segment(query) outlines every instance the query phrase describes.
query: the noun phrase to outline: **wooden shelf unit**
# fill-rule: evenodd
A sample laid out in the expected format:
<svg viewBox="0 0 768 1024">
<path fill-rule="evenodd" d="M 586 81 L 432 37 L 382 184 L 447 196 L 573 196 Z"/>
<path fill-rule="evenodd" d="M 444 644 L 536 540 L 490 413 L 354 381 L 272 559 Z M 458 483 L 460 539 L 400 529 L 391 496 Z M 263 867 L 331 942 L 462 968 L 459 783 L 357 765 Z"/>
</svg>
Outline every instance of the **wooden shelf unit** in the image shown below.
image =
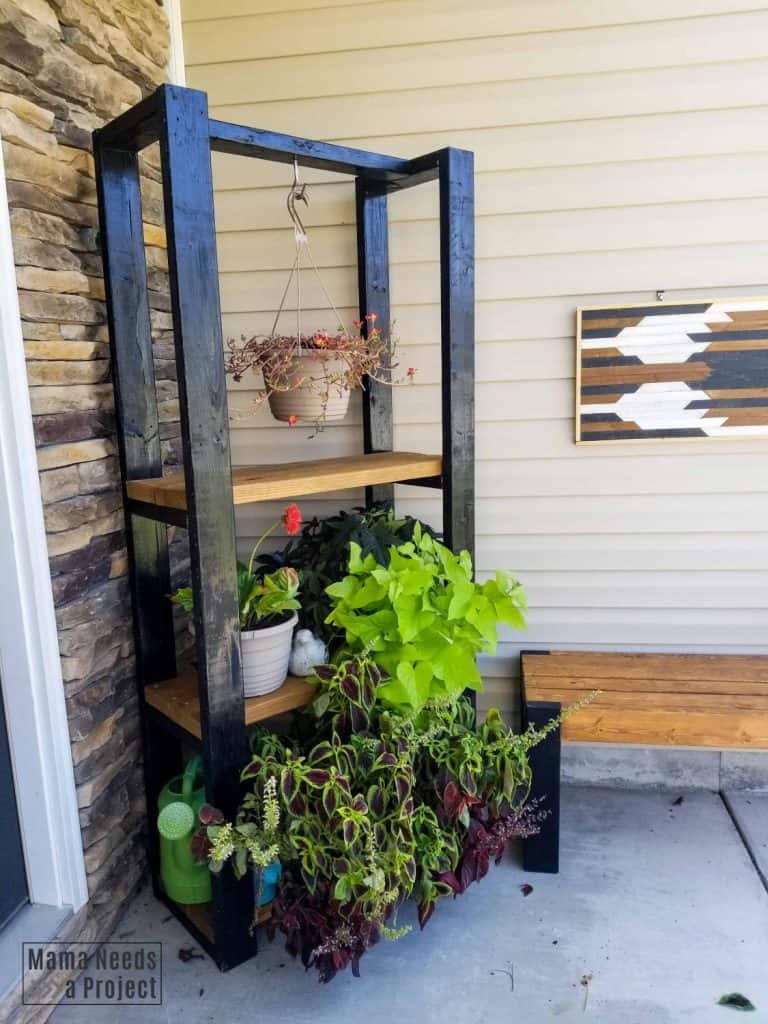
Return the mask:
<svg viewBox="0 0 768 1024">
<path fill-rule="evenodd" d="M 198 679 L 196 671 L 190 668 L 180 675 L 166 681 L 147 685 L 144 689 L 144 698 L 147 704 L 177 726 L 198 740 L 202 739 L 201 717 L 198 690 Z M 292 710 L 304 707 L 312 700 L 315 689 L 300 677 L 289 677 L 280 688 L 266 695 L 244 699 L 244 725 L 249 726 Z"/>
<path fill-rule="evenodd" d="M 193 742 L 202 752 L 207 800 L 232 816 L 241 797 L 240 772 L 248 757 L 247 725 L 308 701 L 305 684 L 293 679 L 269 698 L 243 699 L 235 568 L 234 505 L 364 487 L 366 504 L 394 502 L 394 483 L 418 484 L 442 490 L 443 541 L 455 549 L 474 549 L 474 186 L 472 153 L 448 147 L 411 160 L 210 120 L 205 93 L 167 84 L 93 134 L 100 226 L 133 609 L 147 807 L 149 856 L 157 896 L 166 899 L 159 884 L 159 846 L 153 819 L 160 788 L 181 769 L 183 751 Z M 441 450 L 438 456 L 394 451 L 393 390 L 380 380 L 368 380 L 362 394 L 362 456 L 232 469 L 213 203 L 211 151 L 284 163 L 288 182 L 292 164 L 354 176 L 360 317 L 372 314 L 385 337 L 390 325 L 388 196 L 433 180 L 439 183 L 440 262 Z M 142 220 L 139 151 L 158 141 L 160 152 L 184 473 L 164 478 Z M 230 871 L 213 876 L 213 901 L 208 909 L 173 909 L 224 970 L 255 954 L 252 886 L 238 883 Z M 196 674 L 178 674 L 176 657 L 167 526 L 180 525 L 188 531 L 194 610 Z M 322 435 L 310 447 L 322 454 Z"/>
<path fill-rule="evenodd" d="M 427 486 L 440 487 L 443 459 L 438 455 L 425 455 L 407 452 L 378 452 L 363 455 L 272 465 L 234 467 L 232 471 L 232 500 L 235 505 L 271 500 L 286 499 L 347 489 L 397 483 L 422 483 Z M 127 483 L 127 494 L 130 499 L 150 505 L 186 511 L 187 497 L 183 472 L 160 477 L 132 480 Z"/>
</svg>

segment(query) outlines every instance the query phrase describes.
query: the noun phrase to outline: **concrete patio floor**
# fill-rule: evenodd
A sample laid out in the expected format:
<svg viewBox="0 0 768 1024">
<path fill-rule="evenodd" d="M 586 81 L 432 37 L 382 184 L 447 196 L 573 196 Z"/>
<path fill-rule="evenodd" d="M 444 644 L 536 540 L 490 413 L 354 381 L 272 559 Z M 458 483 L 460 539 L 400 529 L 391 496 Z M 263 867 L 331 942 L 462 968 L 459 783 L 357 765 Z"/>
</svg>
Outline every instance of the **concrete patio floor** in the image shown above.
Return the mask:
<svg viewBox="0 0 768 1024">
<path fill-rule="evenodd" d="M 134 901 L 113 938 L 162 940 L 165 967 L 163 1007 L 59 1007 L 53 1017 L 55 1024 L 84 1021 L 114 1024 L 159 1024 L 163 1022 L 272 1022 L 276 1024 L 433 1024 L 483 1024 L 487 1022 L 595 1021 L 607 1024 L 705 1024 L 740 1019 L 734 1010 L 715 1005 L 722 994 L 737 991 L 747 996 L 758 1009 L 747 1020 L 768 1022 L 768 893 L 723 800 L 714 793 L 690 792 L 675 806 L 676 793 L 569 787 L 563 791 L 562 869 L 558 876 L 525 875 L 515 855 L 457 901 L 444 901 L 423 934 L 413 933 L 394 943 L 383 943 L 364 957 L 359 980 L 346 971 L 325 988 L 286 955 L 280 943 L 265 944 L 258 958 L 224 975 L 207 959 L 181 962 L 178 948 L 191 945 L 189 937 L 146 890 Z M 739 799 L 742 834 L 768 837 L 768 795 Z M 527 897 L 519 889 L 525 881 L 534 887 Z"/>
</svg>

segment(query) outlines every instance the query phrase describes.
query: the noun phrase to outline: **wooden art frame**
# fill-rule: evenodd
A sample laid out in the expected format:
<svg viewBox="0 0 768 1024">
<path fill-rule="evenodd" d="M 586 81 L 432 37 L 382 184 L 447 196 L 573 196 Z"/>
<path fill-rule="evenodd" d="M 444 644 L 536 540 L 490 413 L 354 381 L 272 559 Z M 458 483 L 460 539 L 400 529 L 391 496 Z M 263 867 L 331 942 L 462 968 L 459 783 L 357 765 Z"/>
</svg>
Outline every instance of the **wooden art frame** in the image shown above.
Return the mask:
<svg viewBox="0 0 768 1024">
<path fill-rule="evenodd" d="M 739 440 L 768 438 L 768 298 L 741 296 L 724 299 L 708 299 L 578 307 L 576 325 L 575 443 L 587 445 L 678 440 Z"/>
</svg>

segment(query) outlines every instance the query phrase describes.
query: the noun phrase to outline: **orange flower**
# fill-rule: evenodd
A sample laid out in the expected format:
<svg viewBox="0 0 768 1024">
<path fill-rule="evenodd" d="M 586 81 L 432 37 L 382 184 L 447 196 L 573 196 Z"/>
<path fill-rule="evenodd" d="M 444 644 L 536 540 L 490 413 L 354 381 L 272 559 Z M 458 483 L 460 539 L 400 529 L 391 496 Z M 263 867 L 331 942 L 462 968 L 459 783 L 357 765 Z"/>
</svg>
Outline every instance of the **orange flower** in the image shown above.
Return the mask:
<svg viewBox="0 0 768 1024">
<path fill-rule="evenodd" d="M 288 534 L 291 535 L 298 533 L 302 522 L 302 514 L 297 504 L 291 503 L 286 508 L 283 515 L 282 520 Z"/>
<path fill-rule="evenodd" d="M 298 420 L 296 415 L 292 414 L 289 415 L 287 420 L 288 424 L 292 427 L 296 425 Z"/>
</svg>

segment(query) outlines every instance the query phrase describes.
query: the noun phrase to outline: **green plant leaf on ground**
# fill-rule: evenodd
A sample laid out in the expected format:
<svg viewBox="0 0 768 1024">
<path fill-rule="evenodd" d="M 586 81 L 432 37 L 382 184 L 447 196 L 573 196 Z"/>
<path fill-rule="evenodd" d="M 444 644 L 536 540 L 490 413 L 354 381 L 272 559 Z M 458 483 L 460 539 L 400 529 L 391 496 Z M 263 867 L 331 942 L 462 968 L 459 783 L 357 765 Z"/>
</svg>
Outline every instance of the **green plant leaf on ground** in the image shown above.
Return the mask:
<svg viewBox="0 0 768 1024">
<path fill-rule="evenodd" d="M 755 1011 L 756 1008 L 749 999 L 740 993 L 730 993 L 722 996 L 718 1001 L 718 1005 L 727 1007 L 741 1011 Z"/>
</svg>

